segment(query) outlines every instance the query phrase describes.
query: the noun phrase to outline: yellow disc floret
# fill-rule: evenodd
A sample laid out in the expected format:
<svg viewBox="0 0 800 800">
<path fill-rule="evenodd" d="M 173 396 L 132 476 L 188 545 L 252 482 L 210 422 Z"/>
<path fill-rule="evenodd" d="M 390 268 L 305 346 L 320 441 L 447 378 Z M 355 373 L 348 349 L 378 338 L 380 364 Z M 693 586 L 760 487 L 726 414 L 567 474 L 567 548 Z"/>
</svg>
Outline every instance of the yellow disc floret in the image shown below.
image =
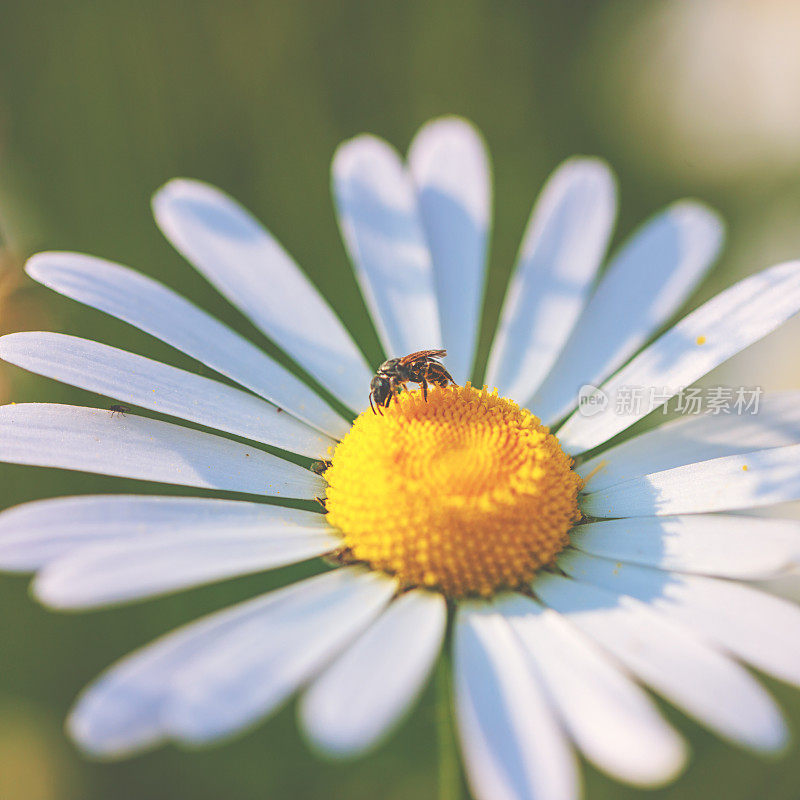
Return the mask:
<svg viewBox="0 0 800 800">
<path fill-rule="evenodd" d="M 431 389 L 425 402 L 421 391 L 402 392 L 381 416 L 365 411 L 337 447 L 326 474 L 328 521 L 343 535 L 342 560 L 362 562 L 396 576 L 403 586 L 428 586 L 455 597 L 475 594 L 487 596 L 500 589 L 522 587 L 569 543 L 569 530 L 580 517 L 576 498 L 582 482 L 555 437 L 530 413 L 506 398 L 468 385 Z"/>
</svg>

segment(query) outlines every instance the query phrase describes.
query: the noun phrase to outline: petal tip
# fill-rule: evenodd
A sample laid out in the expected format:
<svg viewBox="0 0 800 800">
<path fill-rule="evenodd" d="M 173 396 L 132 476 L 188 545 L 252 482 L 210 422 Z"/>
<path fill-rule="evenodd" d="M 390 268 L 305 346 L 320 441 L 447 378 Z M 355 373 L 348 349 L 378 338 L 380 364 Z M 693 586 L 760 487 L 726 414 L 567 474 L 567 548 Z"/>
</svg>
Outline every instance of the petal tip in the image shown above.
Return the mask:
<svg viewBox="0 0 800 800">
<path fill-rule="evenodd" d="M 70 579 L 65 579 L 58 567 L 58 560 L 37 572 L 30 584 L 29 592 L 33 599 L 50 610 L 62 612 L 76 612 L 90 610 L 94 607 L 88 597 L 82 593 L 81 586 L 76 586 Z"/>
<path fill-rule="evenodd" d="M 70 711 L 64 723 L 64 732 L 80 751 L 85 758 L 95 761 L 110 762 L 128 758 L 145 750 L 150 749 L 160 742 L 153 737 L 138 741 L 134 740 L 127 741 L 109 735 L 102 725 L 98 726 L 92 715 L 91 708 L 85 708 L 84 697 L 80 696 Z"/>
<path fill-rule="evenodd" d="M 370 165 L 376 162 L 386 162 L 388 156 L 388 161 L 400 166 L 400 157 L 392 146 L 384 139 L 369 133 L 361 133 L 342 142 L 335 150 L 332 162 L 332 172 L 335 178 L 340 179 L 349 178 L 354 170 L 365 167 L 365 163 Z"/>
<path fill-rule="evenodd" d="M 56 260 L 60 260 L 66 255 L 72 255 L 63 251 L 44 251 L 35 254 L 28 259 L 24 266 L 24 270 L 29 277 L 41 283 Z"/>
<path fill-rule="evenodd" d="M 367 754 L 379 746 L 383 741 L 385 737 L 381 737 L 379 741 L 365 743 L 355 740 L 343 740 L 340 735 L 333 734 L 325 729 L 318 721 L 314 712 L 306 701 L 307 695 L 297 704 L 297 723 L 309 748 L 320 758 L 333 762 L 344 762 L 357 759 Z"/>
<path fill-rule="evenodd" d="M 62 610 L 67 607 L 59 598 L 58 586 L 53 590 L 53 583 L 48 572 L 43 569 L 36 574 L 30 584 L 29 589 L 29 593 L 33 599 L 48 608 L 55 610 Z"/>
<path fill-rule="evenodd" d="M 73 251 L 62 251 L 55 250 L 39 252 L 30 257 L 25 264 L 24 271 L 33 279 L 40 283 L 47 285 L 54 275 L 63 269 L 81 267 L 85 268 L 89 265 L 106 269 L 113 268 L 120 268 L 120 266 L 106 259 L 96 256 Z"/>
<path fill-rule="evenodd" d="M 198 179 L 183 177 L 176 177 L 167 181 L 155 190 L 151 198 L 151 204 L 155 213 L 171 202 L 189 198 L 198 201 L 211 201 L 226 196 L 221 190 L 211 184 Z"/>
<path fill-rule="evenodd" d="M 486 149 L 484 137 L 476 125 L 466 118 L 456 114 L 447 114 L 433 119 L 422 125 L 413 138 L 409 150 L 409 161 L 413 161 L 416 154 L 443 143 L 455 143 L 478 148 L 484 153 Z"/>
<path fill-rule="evenodd" d="M 688 764 L 691 750 L 683 737 L 675 733 L 670 745 L 663 744 L 661 752 L 661 758 L 648 764 L 645 769 L 632 773 L 621 774 L 612 776 L 643 789 L 659 789 L 677 780 L 685 771 Z"/>
<path fill-rule="evenodd" d="M 726 232 L 725 220 L 719 212 L 706 203 L 698 199 L 689 197 L 678 200 L 670 204 L 667 210 L 674 217 L 685 227 L 689 227 L 709 237 L 713 242 L 716 248 L 720 248 L 724 239 Z"/>
<path fill-rule="evenodd" d="M 556 169 L 556 174 L 568 176 L 570 180 L 583 180 L 595 184 L 598 189 L 617 196 L 617 178 L 609 163 L 604 159 L 598 156 L 582 155 L 574 155 L 562 162 Z"/>
</svg>

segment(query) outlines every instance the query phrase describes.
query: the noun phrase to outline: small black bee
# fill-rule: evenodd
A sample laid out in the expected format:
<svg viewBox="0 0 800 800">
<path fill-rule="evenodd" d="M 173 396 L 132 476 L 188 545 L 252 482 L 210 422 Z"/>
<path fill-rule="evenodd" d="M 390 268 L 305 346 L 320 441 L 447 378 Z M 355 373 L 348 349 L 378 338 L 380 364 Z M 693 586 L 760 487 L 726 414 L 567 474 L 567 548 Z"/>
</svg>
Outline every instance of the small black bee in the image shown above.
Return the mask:
<svg viewBox="0 0 800 800">
<path fill-rule="evenodd" d="M 331 467 L 332 463 L 330 460 L 320 460 L 312 463 L 310 467 L 311 471 L 318 475 L 322 475 L 327 469 Z"/>
<path fill-rule="evenodd" d="M 113 404 L 108 408 L 112 415 L 117 414 L 124 415 L 129 412 L 129 408 L 123 405 L 117 404 Z"/>
<path fill-rule="evenodd" d="M 428 384 L 446 386 L 455 381 L 439 360 L 446 356 L 446 349 L 418 351 L 403 357 L 390 359 L 381 364 L 371 382 L 369 399 L 373 413 L 382 413 L 382 407 L 388 407 L 392 399 L 409 382 L 420 384 L 426 401 Z"/>
</svg>

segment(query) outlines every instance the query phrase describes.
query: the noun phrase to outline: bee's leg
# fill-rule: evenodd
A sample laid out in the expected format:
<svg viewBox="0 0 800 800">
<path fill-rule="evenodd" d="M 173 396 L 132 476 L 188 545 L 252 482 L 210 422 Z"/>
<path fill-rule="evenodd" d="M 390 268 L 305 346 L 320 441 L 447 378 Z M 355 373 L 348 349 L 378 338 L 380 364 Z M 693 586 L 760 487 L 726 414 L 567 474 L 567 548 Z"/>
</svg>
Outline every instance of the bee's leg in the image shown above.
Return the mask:
<svg viewBox="0 0 800 800">
<path fill-rule="evenodd" d="M 399 381 L 395 378 L 392 378 L 390 384 L 390 392 L 388 396 L 385 404 L 388 409 L 390 404 L 393 399 L 397 402 L 397 396 L 401 389 L 405 388 L 405 384 Z"/>
<path fill-rule="evenodd" d="M 375 407 L 373 403 L 373 396 L 371 392 L 369 396 L 369 401 L 371 409 L 373 413 L 373 414 L 377 414 Z"/>
<path fill-rule="evenodd" d="M 424 363 L 417 368 L 413 380 L 418 383 L 422 390 L 424 399 L 427 403 L 427 396 L 429 383 L 430 363 Z"/>
</svg>

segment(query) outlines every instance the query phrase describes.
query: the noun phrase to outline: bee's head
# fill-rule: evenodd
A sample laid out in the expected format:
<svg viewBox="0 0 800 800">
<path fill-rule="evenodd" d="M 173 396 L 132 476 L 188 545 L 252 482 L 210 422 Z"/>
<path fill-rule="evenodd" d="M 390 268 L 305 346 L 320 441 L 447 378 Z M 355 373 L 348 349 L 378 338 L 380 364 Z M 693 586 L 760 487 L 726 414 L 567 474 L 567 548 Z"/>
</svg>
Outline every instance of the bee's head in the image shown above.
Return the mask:
<svg viewBox="0 0 800 800">
<path fill-rule="evenodd" d="M 401 359 L 399 358 L 393 358 L 385 361 L 380 365 L 378 369 L 378 373 L 390 373 L 394 371 L 400 363 Z"/>
<path fill-rule="evenodd" d="M 390 395 L 391 387 L 390 381 L 386 378 L 378 374 L 371 379 L 370 388 L 372 397 L 378 405 L 383 405 Z"/>
</svg>

